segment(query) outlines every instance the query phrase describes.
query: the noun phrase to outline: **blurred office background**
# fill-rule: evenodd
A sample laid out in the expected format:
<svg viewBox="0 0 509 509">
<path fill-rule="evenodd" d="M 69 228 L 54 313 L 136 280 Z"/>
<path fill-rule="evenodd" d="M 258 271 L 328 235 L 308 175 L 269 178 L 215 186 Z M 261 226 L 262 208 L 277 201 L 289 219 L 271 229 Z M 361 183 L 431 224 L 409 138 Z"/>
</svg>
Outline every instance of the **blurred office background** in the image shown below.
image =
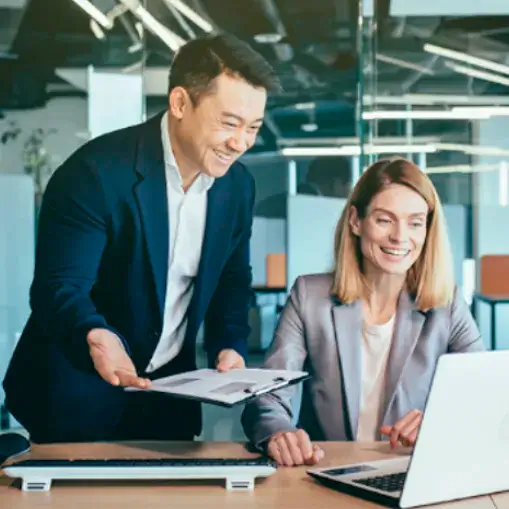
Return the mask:
<svg viewBox="0 0 509 509">
<path fill-rule="evenodd" d="M 456 279 L 475 314 L 488 346 L 496 336 L 496 348 L 509 347 L 509 319 L 503 298 L 509 294 L 509 101 L 509 11 L 506 0 L 279 0 L 0 0 L 0 374 L 1 378 L 29 312 L 28 293 L 33 271 L 37 211 L 48 177 L 77 147 L 99 134 L 142 121 L 166 107 L 168 69 L 173 54 L 183 42 L 209 32 L 228 31 L 249 42 L 273 63 L 281 79 L 285 93 L 269 97 L 266 121 L 254 147 L 242 158 L 256 180 L 257 194 L 252 242 L 253 306 L 251 311 L 250 364 L 257 366 L 270 343 L 279 311 L 297 275 L 331 269 L 334 228 L 353 184 L 368 164 L 383 156 L 402 155 L 415 161 L 432 178 L 443 201 L 453 249 Z M 203 439 L 244 439 L 238 421 L 239 410 L 222 410 L 206 406 Z M 3 409 L 0 420 L 1 428 L 17 425 Z M 474 297 L 477 292 L 500 304 L 495 307 Z"/>
</svg>

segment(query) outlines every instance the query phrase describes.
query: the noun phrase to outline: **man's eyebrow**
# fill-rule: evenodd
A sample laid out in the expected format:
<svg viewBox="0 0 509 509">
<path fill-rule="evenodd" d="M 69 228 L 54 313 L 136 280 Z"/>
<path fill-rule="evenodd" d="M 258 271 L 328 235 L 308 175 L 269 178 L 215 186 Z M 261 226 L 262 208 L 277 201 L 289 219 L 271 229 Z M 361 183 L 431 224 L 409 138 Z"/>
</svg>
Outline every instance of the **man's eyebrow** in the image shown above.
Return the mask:
<svg viewBox="0 0 509 509">
<path fill-rule="evenodd" d="M 234 113 L 225 111 L 227 112 L 222 112 L 222 116 L 233 118 L 243 123 L 245 122 L 245 119 L 242 117 Z M 252 122 L 253 123 L 259 122 L 263 122 L 263 117 L 258 119 L 257 119 Z"/>
</svg>

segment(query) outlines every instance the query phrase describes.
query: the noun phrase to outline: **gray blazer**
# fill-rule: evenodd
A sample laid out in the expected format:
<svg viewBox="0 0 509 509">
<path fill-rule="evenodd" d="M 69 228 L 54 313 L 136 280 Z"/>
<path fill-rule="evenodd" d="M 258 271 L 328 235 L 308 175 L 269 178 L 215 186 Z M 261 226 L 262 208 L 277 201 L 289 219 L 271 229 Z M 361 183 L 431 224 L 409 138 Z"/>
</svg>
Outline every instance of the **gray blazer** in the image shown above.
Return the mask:
<svg viewBox="0 0 509 509">
<path fill-rule="evenodd" d="M 361 354 L 362 314 L 360 301 L 350 304 L 342 304 L 331 295 L 332 274 L 300 276 L 293 287 L 280 319 L 273 342 L 264 363 L 265 368 L 309 371 L 311 378 L 303 383 L 301 408 L 297 427 L 305 429 L 314 441 L 348 441 L 356 439 L 361 390 Z M 453 303 L 446 308 L 439 308 L 424 312 L 418 310 L 408 292 L 402 292 L 398 303 L 394 335 L 388 362 L 385 396 L 382 406 L 381 425 L 392 425 L 412 409 L 423 409 L 425 404 L 437 360 L 443 353 L 481 351 L 485 348 L 478 329 L 462 296 L 456 291 Z M 247 404 L 242 416 L 242 425 L 248 439 L 258 446 L 276 432 L 294 430 L 291 399 L 297 392 L 297 387 L 289 387 L 260 397 Z"/>
</svg>

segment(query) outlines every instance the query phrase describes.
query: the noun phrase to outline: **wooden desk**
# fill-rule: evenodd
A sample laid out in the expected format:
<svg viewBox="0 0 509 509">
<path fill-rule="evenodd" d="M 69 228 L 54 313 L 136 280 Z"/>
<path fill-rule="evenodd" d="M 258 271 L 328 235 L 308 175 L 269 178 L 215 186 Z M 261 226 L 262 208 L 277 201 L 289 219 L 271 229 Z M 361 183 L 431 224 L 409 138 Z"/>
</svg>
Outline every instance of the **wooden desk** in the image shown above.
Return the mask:
<svg viewBox="0 0 509 509">
<path fill-rule="evenodd" d="M 173 481 L 151 482 L 89 482 L 55 482 L 49 492 L 22 492 L 11 478 L 0 477 L 0 509 L 69 509 L 73 507 L 98 509 L 193 508 L 239 508 L 310 509 L 317 508 L 366 509 L 379 507 L 372 503 L 348 496 L 320 485 L 305 473 L 307 467 L 281 468 L 270 477 L 258 481 L 253 492 L 228 492 L 221 482 L 177 482 Z M 17 459 L 36 458 L 159 457 L 163 456 L 206 457 L 253 457 L 240 443 L 218 442 L 171 443 L 135 442 L 111 444 L 74 444 L 34 446 L 31 452 Z M 388 458 L 396 455 L 390 452 L 387 444 L 335 443 L 321 443 L 327 457 L 320 464 L 326 466 L 359 461 Z M 432 507 L 452 509 L 503 509 L 509 505 L 494 505 L 490 496 L 484 496 Z M 501 502 L 508 504 L 509 498 L 503 494 L 498 496 Z"/>
<path fill-rule="evenodd" d="M 473 295 L 472 306 L 472 313 L 475 320 L 477 318 L 476 307 L 476 302 L 482 302 L 487 303 L 490 307 L 491 339 L 490 344 L 492 350 L 496 350 L 496 304 L 509 304 L 509 295 L 505 294 L 490 294 L 476 293 Z"/>
</svg>

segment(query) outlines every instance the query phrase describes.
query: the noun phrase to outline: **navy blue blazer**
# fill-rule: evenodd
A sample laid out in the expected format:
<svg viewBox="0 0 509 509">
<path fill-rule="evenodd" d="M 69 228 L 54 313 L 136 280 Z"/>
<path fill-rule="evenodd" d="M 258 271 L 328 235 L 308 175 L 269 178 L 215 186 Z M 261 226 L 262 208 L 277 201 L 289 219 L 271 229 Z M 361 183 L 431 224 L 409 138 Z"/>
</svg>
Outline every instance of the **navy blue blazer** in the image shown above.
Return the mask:
<svg viewBox="0 0 509 509">
<path fill-rule="evenodd" d="M 153 353 L 162 330 L 168 266 L 169 222 L 164 163 L 160 129 L 161 114 L 145 123 L 107 134 L 89 142 L 72 155 L 54 174 L 46 190 L 40 214 L 35 273 L 30 296 L 32 312 L 19 343 L 4 384 L 7 393 L 15 391 L 13 381 L 24 377 L 26 365 L 23 359 L 45 344 L 58 345 L 76 368 L 87 370 L 93 369 L 86 339 L 87 333 L 94 328 L 107 328 L 118 334 L 139 372 L 143 373 Z M 189 307 L 187 333 L 180 359 L 180 370 L 195 369 L 195 339 L 200 326 L 205 319 L 205 345 L 211 364 L 221 349 L 232 348 L 245 357 L 248 333 L 248 312 L 251 294 L 251 272 L 249 251 L 254 197 L 254 180 L 242 164 L 236 162 L 224 177 L 217 179 L 208 192 L 208 206 L 203 246 L 193 297 Z M 51 369 L 51 360 L 45 369 Z"/>
</svg>

